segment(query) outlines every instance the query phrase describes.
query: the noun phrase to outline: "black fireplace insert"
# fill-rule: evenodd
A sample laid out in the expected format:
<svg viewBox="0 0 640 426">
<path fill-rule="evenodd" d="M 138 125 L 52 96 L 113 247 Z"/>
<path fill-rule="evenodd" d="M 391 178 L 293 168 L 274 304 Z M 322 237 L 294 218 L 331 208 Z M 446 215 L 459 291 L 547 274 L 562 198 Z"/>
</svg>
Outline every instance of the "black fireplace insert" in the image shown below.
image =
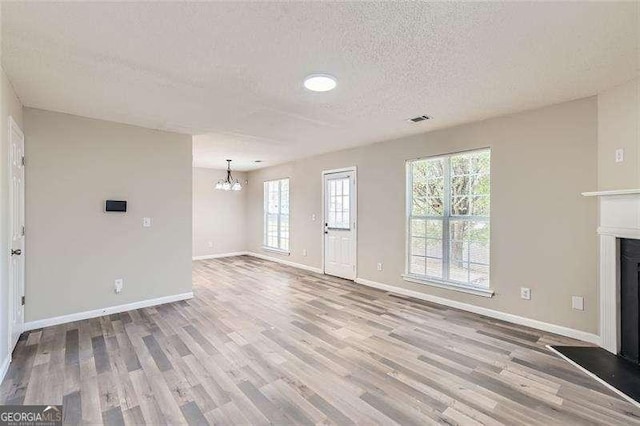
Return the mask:
<svg viewBox="0 0 640 426">
<path fill-rule="evenodd" d="M 634 363 L 638 364 L 640 360 L 640 317 L 639 313 L 640 303 L 640 240 L 632 239 L 620 239 L 620 317 L 621 343 L 620 356 Z"/>
</svg>

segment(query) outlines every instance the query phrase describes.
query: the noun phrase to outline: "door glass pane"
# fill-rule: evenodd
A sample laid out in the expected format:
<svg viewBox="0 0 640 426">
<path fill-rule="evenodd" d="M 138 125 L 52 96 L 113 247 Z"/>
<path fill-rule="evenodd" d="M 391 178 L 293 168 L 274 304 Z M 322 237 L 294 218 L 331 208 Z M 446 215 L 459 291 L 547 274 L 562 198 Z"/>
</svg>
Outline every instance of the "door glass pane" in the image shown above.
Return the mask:
<svg viewBox="0 0 640 426">
<path fill-rule="evenodd" d="M 347 177 L 346 178 L 330 179 L 327 186 L 328 195 L 328 212 L 327 223 L 329 228 L 346 229 L 350 229 L 350 192 L 349 187 L 351 178 Z"/>
</svg>

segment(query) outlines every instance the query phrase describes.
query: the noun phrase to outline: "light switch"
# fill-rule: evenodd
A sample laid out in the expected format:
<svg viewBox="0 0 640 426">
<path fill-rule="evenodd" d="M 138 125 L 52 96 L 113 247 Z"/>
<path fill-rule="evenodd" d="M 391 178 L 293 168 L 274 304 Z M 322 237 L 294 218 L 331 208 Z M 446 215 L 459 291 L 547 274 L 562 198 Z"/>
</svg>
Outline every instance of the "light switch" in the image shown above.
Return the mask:
<svg viewBox="0 0 640 426">
<path fill-rule="evenodd" d="M 151 218 L 147 217 L 144 217 L 143 220 L 143 227 L 151 227 Z"/>
<path fill-rule="evenodd" d="M 316 214 L 312 214 L 311 216 L 311 220 L 314 221 L 316 221 Z"/>
<path fill-rule="evenodd" d="M 624 161 L 624 149 L 620 148 L 615 150 L 615 162 L 619 163 Z"/>
<path fill-rule="evenodd" d="M 584 310 L 584 298 L 580 296 L 572 296 L 572 308 L 575 310 L 580 310 L 580 311 Z"/>
</svg>

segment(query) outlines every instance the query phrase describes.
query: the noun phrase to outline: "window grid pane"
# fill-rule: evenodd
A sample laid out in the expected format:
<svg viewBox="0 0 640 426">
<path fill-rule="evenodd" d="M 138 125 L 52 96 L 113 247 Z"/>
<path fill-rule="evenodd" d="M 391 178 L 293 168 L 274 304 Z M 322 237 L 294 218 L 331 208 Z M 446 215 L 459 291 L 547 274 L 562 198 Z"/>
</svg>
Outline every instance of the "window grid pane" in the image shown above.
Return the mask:
<svg viewBox="0 0 640 426">
<path fill-rule="evenodd" d="M 490 249 L 490 150 L 477 151 L 410 162 L 408 168 L 409 209 L 408 268 L 409 273 L 443 281 L 484 288 L 489 288 Z"/>
<path fill-rule="evenodd" d="M 270 181 L 264 182 L 264 244 L 266 247 L 289 251 L 289 179 L 282 179 L 280 180 Z"/>
<path fill-rule="evenodd" d="M 444 214 L 444 204 L 443 200 L 444 188 L 444 163 L 443 159 L 430 159 L 432 160 L 414 161 L 411 167 L 412 175 L 412 186 L 411 209 L 412 215 L 419 216 L 440 216 Z"/>
<path fill-rule="evenodd" d="M 428 276 L 442 279 L 442 265 L 443 261 L 442 236 L 442 231 L 443 219 L 412 219 L 410 225 L 411 238 L 410 251 L 410 255 L 412 259 L 410 266 L 410 273 Z M 418 258 L 423 259 L 420 263 Z"/>
</svg>

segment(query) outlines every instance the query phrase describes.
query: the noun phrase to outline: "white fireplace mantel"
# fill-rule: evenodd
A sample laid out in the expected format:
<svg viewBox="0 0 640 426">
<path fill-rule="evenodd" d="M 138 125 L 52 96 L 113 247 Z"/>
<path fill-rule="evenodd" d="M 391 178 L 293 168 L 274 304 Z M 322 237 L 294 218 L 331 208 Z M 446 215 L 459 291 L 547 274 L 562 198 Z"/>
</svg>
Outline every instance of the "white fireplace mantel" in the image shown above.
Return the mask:
<svg viewBox="0 0 640 426">
<path fill-rule="evenodd" d="M 609 190 L 603 191 L 583 192 L 582 195 L 586 197 L 601 196 L 610 196 L 629 195 L 640 194 L 640 189 L 624 189 L 622 190 Z"/>
<path fill-rule="evenodd" d="M 615 354 L 619 353 L 620 345 L 620 284 L 619 251 L 619 238 L 640 239 L 640 189 L 627 189 L 623 190 L 588 192 L 581 193 L 587 197 L 598 197 L 599 207 L 599 225 L 597 231 L 600 243 L 599 262 L 600 311 L 600 335 L 602 347 Z"/>
</svg>

